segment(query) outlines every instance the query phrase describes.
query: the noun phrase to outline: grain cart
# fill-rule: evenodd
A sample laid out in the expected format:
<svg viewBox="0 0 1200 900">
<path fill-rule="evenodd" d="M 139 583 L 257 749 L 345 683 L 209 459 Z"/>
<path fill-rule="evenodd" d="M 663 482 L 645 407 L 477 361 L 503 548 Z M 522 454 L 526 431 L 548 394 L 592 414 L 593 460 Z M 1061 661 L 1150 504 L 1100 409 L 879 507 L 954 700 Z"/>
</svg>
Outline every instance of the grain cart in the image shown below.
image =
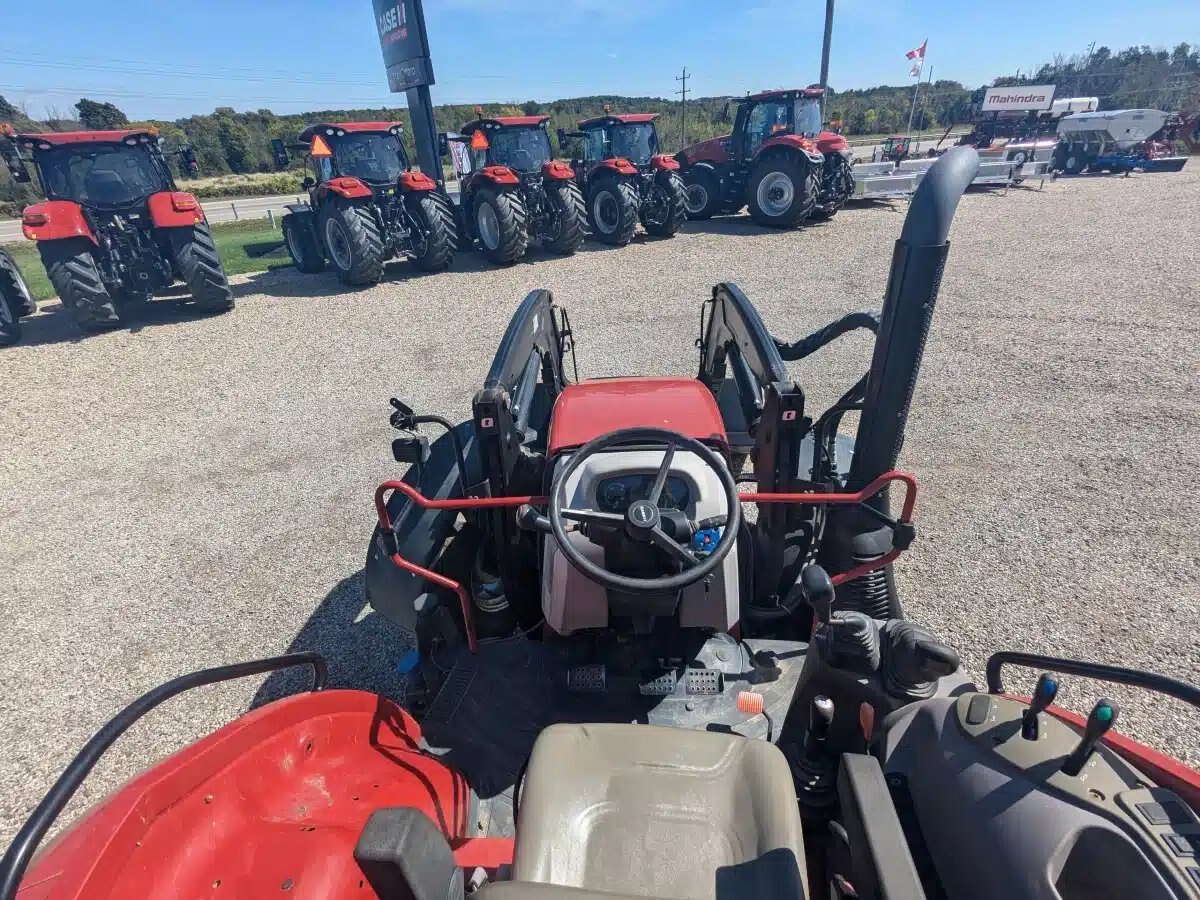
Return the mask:
<svg viewBox="0 0 1200 900">
<path fill-rule="evenodd" d="M 738 105 L 732 134 L 695 144 L 676 155 L 687 190 L 687 212 L 690 219 L 707 219 L 714 215 L 735 213 L 748 205 L 755 222 L 772 227 L 791 227 L 810 219 L 830 219 L 853 193 L 854 185 L 848 146 L 843 136 L 822 130 L 820 103 L 825 91 L 818 86 L 803 89 L 769 91 L 729 101 Z M 723 117 L 728 118 L 728 103 Z"/>
<path fill-rule="evenodd" d="M 1150 109 L 1128 109 L 1083 113 L 1066 116 L 1058 124 L 1058 141 L 1053 160 L 1055 169 L 1075 176 L 1085 171 L 1126 173 L 1136 168 L 1146 171 L 1181 171 L 1188 157 L 1175 155 L 1170 145 L 1156 141 L 1170 117 L 1166 112 Z"/>
<path fill-rule="evenodd" d="M 510 264 L 522 258 L 535 240 L 555 254 L 573 255 L 586 237 L 586 217 L 582 193 L 575 181 L 575 171 L 567 163 L 552 160 L 546 116 L 479 118 L 463 125 L 459 134 L 442 134 L 440 144 L 444 155 L 452 142 L 467 145 L 466 166 L 461 185 L 460 221 L 467 240 L 477 239 L 484 254 L 493 263 Z"/>
<path fill-rule="evenodd" d="M 36 304 L 25 280 L 11 256 L 0 248 L 0 346 L 12 345 L 20 340 L 22 332 L 19 319 L 36 313 Z"/>
<path fill-rule="evenodd" d="M 678 173 L 680 164 L 670 156 L 663 154 L 654 122 L 658 114 L 607 114 L 580 122 L 576 133 L 559 132 L 560 146 L 572 137 L 582 141 L 582 158 L 571 161 L 587 203 L 589 223 L 593 237 L 619 247 L 629 243 L 639 220 L 651 236 L 672 237 L 686 220 L 686 189 Z"/>
<path fill-rule="evenodd" d="M 47 133 L 17 133 L 8 125 L 0 131 L 3 158 L 16 182 L 30 182 L 26 153 L 32 159 L 46 200 L 25 208 L 21 227 L 27 238 L 38 242 L 38 250 L 50 279 L 64 305 L 84 331 L 117 327 L 134 306 L 181 279 L 191 291 L 191 307 L 208 313 L 232 309 L 234 299 L 201 206 L 193 194 L 177 191 L 155 128 Z"/>
<path fill-rule="evenodd" d="M 312 172 L 302 183 L 309 192 L 309 202 L 289 205 L 282 224 L 287 247 L 296 268 L 305 273 L 319 273 L 330 262 L 343 284 L 367 285 L 382 280 L 385 262 L 396 257 L 410 258 L 425 272 L 442 271 L 451 265 L 458 241 L 452 203 L 430 176 L 412 170 L 400 138 L 402 125 L 394 122 L 311 123 L 299 136 Z M 282 148 L 275 146 L 277 158 Z"/>
</svg>

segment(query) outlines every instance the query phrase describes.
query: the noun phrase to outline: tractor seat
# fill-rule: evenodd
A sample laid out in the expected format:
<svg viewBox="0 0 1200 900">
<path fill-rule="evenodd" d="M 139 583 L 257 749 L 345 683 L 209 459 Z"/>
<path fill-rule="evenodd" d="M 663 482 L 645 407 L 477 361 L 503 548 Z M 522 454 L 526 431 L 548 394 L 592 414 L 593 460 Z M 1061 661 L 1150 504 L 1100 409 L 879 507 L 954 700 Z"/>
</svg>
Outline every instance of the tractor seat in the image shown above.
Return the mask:
<svg viewBox="0 0 1200 900">
<path fill-rule="evenodd" d="M 798 900 L 807 896 L 804 850 L 796 795 L 788 762 L 775 745 L 730 734 L 643 725 L 605 724 L 571 725 L 551 725 L 537 738 L 520 792 L 513 882 L 540 885 L 529 896 L 576 898 L 579 891 L 663 900 L 693 900 L 697 898 L 764 897 Z"/>
</svg>

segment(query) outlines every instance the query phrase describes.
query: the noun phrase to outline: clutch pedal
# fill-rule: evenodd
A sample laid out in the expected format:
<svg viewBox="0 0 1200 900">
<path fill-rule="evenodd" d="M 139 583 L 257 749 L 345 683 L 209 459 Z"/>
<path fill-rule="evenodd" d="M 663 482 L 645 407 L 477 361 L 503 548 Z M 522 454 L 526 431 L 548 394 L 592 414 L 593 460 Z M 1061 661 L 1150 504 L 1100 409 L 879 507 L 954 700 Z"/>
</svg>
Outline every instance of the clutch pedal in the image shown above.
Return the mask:
<svg viewBox="0 0 1200 900">
<path fill-rule="evenodd" d="M 678 680 L 675 672 L 669 670 L 654 678 L 639 685 L 639 693 L 644 696 L 669 696 L 674 694 Z"/>
<path fill-rule="evenodd" d="M 597 692 L 604 692 L 606 688 L 606 666 L 602 664 L 589 664 L 571 667 L 567 673 L 567 686 L 569 691 L 590 693 Z"/>
<path fill-rule="evenodd" d="M 723 676 L 720 671 L 707 669 L 689 668 L 686 671 L 686 690 L 688 694 L 707 695 L 718 695 L 723 693 Z"/>
</svg>

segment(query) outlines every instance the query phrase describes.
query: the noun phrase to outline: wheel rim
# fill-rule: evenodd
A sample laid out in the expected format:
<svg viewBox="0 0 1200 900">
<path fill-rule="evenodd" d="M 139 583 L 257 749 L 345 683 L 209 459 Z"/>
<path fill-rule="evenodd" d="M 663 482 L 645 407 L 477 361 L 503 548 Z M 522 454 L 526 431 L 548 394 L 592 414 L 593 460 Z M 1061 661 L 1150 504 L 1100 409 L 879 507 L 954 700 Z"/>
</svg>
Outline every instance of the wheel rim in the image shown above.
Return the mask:
<svg viewBox="0 0 1200 900">
<path fill-rule="evenodd" d="M 702 212 L 709 202 L 709 194 L 705 186 L 699 183 L 695 183 L 687 186 L 685 194 L 685 202 L 686 208 L 689 213 L 696 214 Z"/>
<path fill-rule="evenodd" d="M 288 249 L 291 254 L 293 259 L 299 266 L 303 261 L 303 257 L 296 234 L 294 227 L 289 227 L 285 230 L 286 234 L 286 241 Z"/>
<path fill-rule="evenodd" d="M 346 272 L 352 268 L 353 256 L 349 239 L 341 223 L 331 217 L 326 224 L 326 238 L 332 258 L 336 266 Z"/>
<path fill-rule="evenodd" d="M 1075 156 L 1070 156 L 1066 161 L 1065 166 L 1067 169 L 1071 169 L 1075 167 L 1077 160 Z"/>
<path fill-rule="evenodd" d="M 477 227 L 481 241 L 488 250 L 497 250 L 500 243 L 500 226 L 498 216 L 490 203 L 484 202 L 479 205 L 477 212 Z"/>
<path fill-rule="evenodd" d="M 1023 165 L 1026 160 L 1026 156 L 1024 152 L 1017 152 L 1014 156 L 1012 161 L 1018 165 Z"/>
<path fill-rule="evenodd" d="M 596 196 L 593 202 L 593 216 L 598 229 L 605 234 L 612 234 L 618 227 L 620 223 L 620 209 L 616 198 L 610 190 L 601 190 Z"/>
<path fill-rule="evenodd" d="M 785 172 L 772 172 L 765 176 L 760 182 L 757 189 L 757 204 L 767 215 L 776 216 L 784 214 L 792 205 L 795 195 L 795 189 L 791 179 Z"/>
</svg>

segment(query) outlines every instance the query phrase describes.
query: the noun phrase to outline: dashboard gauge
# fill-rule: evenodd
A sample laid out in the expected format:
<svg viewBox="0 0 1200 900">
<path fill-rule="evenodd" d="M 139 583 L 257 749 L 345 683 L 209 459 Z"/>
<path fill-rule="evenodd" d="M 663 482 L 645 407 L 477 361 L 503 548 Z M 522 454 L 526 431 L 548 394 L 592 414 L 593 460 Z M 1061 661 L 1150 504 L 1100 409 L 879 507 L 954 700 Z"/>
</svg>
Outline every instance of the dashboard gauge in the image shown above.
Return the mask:
<svg viewBox="0 0 1200 900">
<path fill-rule="evenodd" d="M 606 511 L 622 513 L 628 508 L 629 501 L 628 488 L 622 479 L 612 479 L 603 484 L 601 490 L 601 500 L 602 506 Z"/>
</svg>

